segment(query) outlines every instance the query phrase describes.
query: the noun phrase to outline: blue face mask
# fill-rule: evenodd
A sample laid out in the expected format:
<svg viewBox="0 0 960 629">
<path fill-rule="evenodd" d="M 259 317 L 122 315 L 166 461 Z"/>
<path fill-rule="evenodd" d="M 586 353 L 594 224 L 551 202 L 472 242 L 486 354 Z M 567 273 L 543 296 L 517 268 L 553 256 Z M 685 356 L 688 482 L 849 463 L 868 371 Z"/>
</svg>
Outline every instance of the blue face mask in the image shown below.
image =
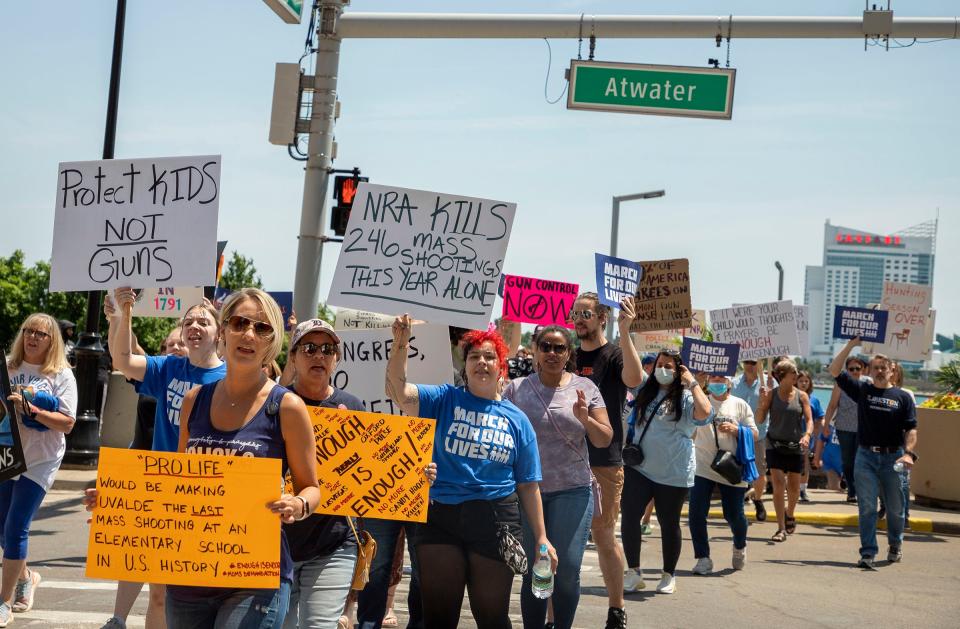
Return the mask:
<svg viewBox="0 0 960 629">
<path fill-rule="evenodd" d="M 721 397 L 727 392 L 728 386 L 726 383 L 720 383 L 712 382 L 707 385 L 708 391 L 712 394 L 717 397 Z"/>
</svg>

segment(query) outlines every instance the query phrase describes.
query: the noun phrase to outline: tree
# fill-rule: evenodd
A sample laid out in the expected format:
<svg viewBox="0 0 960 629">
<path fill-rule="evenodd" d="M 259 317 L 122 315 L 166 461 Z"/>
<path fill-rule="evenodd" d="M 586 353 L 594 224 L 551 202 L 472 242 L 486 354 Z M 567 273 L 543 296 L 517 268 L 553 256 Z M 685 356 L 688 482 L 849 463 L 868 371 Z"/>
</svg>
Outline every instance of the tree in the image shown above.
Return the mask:
<svg viewBox="0 0 960 629">
<path fill-rule="evenodd" d="M 262 281 L 256 270 L 252 257 L 248 258 L 234 251 L 230 260 L 225 266 L 220 279 L 219 286 L 232 291 L 248 287 L 262 288 Z"/>
</svg>

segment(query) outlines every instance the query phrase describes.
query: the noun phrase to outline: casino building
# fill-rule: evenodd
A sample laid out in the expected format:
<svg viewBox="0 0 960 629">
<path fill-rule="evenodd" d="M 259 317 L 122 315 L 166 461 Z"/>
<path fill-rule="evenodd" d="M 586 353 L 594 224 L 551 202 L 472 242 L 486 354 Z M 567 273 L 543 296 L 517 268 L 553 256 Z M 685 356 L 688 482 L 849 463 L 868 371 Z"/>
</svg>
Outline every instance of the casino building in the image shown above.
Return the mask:
<svg viewBox="0 0 960 629">
<path fill-rule="evenodd" d="M 865 307 L 881 300 L 884 281 L 892 281 L 931 285 L 933 280 L 937 219 L 928 221 L 891 234 L 879 234 L 875 232 L 832 225 L 828 218 L 824 228 L 823 262 L 821 266 L 806 266 L 804 302 L 809 306 L 809 323 L 811 359 L 830 360 L 840 345 L 832 339 L 834 309 L 836 305 Z"/>
</svg>

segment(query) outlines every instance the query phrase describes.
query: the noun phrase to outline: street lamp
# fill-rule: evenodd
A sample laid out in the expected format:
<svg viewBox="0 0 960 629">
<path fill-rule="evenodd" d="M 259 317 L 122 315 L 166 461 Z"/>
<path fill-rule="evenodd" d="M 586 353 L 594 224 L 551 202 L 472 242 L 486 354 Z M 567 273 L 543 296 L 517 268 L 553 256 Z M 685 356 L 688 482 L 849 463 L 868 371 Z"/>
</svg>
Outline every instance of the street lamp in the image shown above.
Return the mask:
<svg viewBox="0 0 960 629">
<path fill-rule="evenodd" d="M 617 250 L 619 219 L 620 203 L 626 201 L 656 198 L 665 196 L 665 190 L 657 190 L 627 195 L 612 196 L 612 214 L 611 235 L 610 256 L 617 257 Z M 612 322 L 608 322 L 606 334 L 608 340 L 612 341 L 613 335 L 613 327 Z"/>
<path fill-rule="evenodd" d="M 784 271 L 780 261 L 775 261 L 775 266 L 779 273 L 778 292 L 778 300 L 781 301 L 783 300 L 783 293 Z"/>
</svg>

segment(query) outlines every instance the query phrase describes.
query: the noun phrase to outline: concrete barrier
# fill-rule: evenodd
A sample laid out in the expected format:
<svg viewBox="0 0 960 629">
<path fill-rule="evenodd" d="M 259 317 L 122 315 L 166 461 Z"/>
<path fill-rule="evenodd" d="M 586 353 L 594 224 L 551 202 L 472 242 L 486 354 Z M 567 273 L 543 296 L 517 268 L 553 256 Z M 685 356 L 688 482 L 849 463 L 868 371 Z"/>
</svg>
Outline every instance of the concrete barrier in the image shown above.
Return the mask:
<svg viewBox="0 0 960 629">
<path fill-rule="evenodd" d="M 916 450 L 919 458 L 911 473 L 911 490 L 920 499 L 944 506 L 960 504 L 960 457 L 957 452 L 960 447 L 960 411 L 925 408 L 918 408 L 918 442 Z"/>
</svg>

